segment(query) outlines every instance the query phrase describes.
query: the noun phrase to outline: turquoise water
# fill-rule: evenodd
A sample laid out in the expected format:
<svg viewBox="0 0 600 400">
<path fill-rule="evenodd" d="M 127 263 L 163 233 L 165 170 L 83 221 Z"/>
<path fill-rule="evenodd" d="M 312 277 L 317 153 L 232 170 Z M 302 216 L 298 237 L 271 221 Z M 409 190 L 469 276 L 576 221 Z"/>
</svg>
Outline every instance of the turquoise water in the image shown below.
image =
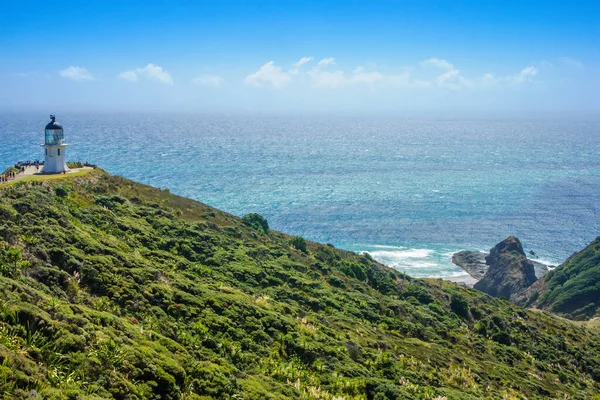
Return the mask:
<svg viewBox="0 0 600 400">
<path fill-rule="evenodd" d="M 273 228 L 356 251 L 369 251 L 374 257 L 414 276 L 453 276 L 461 273 L 450 261 L 451 253 L 463 249 L 487 249 L 510 234 L 518 236 L 528 250 L 533 250 L 543 259 L 557 264 L 600 234 L 600 121 L 554 120 L 415 120 L 367 117 L 268 117 L 156 114 L 59 114 L 56 119 L 64 125 L 69 159 L 94 162 L 110 172 L 201 201 L 238 215 L 256 211 L 266 217 Z M 47 116 L 38 114 L 7 114 L 0 116 L 0 168 L 19 160 L 42 158 L 40 147 Z"/>
</svg>

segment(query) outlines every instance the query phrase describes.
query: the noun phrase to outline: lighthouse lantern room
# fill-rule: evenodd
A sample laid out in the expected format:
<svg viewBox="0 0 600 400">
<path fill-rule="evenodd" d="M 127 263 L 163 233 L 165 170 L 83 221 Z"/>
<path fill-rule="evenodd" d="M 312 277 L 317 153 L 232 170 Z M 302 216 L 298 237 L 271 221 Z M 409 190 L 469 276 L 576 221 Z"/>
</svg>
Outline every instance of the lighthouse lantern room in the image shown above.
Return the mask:
<svg viewBox="0 0 600 400">
<path fill-rule="evenodd" d="M 45 143 L 41 146 L 44 148 L 45 158 L 43 173 L 61 173 L 66 172 L 69 170 L 66 163 L 65 152 L 67 145 L 64 140 L 64 134 L 62 125 L 55 121 L 55 115 L 50 115 L 51 121 L 45 126 Z"/>
</svg>

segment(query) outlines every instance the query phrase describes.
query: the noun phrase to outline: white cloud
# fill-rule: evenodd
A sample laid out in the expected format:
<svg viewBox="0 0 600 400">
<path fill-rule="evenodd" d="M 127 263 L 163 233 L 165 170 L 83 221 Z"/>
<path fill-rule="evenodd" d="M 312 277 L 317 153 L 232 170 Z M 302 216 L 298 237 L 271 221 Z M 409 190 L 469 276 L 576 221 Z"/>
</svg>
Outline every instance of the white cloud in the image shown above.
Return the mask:
<svg viewBox="0 0 600 400">
<path fill-rule="evenodd" d="M 366 86 L 371 88 L 382 87 L 402 87 L 406 88 L 411 87 L 431 87 L 432 85 L 428 82 L 412 78 L 409 71 L 405 71 L 399 74 L 384 74 L 378 71 L 366 71 L 361 67 L 356 67 L 351 74 L 347 74 L 341 70 L 332 71 L 322 70 L 315 68 L 307 72 L 313 86 L 319 87 L 338 88 L 343 86 L 358 85 Z"/>
<path fill-rule="evenodd" d="M 192 81 L 192 83 L 203 86 L 220 87 L 224 80 L 223 78 L 215 75 L 204 75 L 196 77 Z"/>
<path fill-rule="evenodd" d="M 273 61 L 270 61 L 260 67 L 255 73 L 248 75 L 245 79 L 246 84 L 259 87 L 259 86 L 268 85 L 278 89 L 284 86 L 292 79 L 290 73 L 282 71 L 281 67 L 275 66 Z"/>
<path fill-rule="evenodd" d="M 65 78 L 76 81 L 95 80 L 94 76 L 85 68 L 76 66 L 72 66 L 60 71 L 60 75 Z"/>
<path fill-rule="evenodd" d="M 495 77 L 492 73 L 487 73 L 479 78 L 466 78 L 460 74 L 460 70 L 456 68 L 453 64 L 445 60 L 436 58 L 431 58 L 421 62 L 421 66 L 434 66 L 447 71 L 436 77 L 434 82 L 438 86 L 443 88 L 456 90 L 464 88 L 488 88 L 503 84 L 510 84 L 512 85 L 521 84 L 532 81 L 534 77 L 538 74 L 538 69 L 532 66 L 527 67 L 523 69 L 517 74 L 503 77 Z"/>
<path fill-rule="evenodd" d="M 320 60 L 317 64 L 318 67 L 326 67 L 326 66 L 335 64 L 335 59 L 336 58 L 331 57 L 327 58 Z"/>
<path fill-rule="evenodd" d="M 526 83 L 532 81 L 534 77 L 538 74 L 538 69 L 532 66 L 527 66 L 529 67 L 524 68 L 518 73 L 513 75 L 501 77 L 495 77 L 493 74 L 489 73 L 484 74 L 483 77 L 476 82 L 480 86 L 484 88 L 488 88 L 497 86 L 502 84 L 517 85 Z"/>
<path fill-rule="evenodd" d="M 460 75 L 460 70 L 456 69 L 453 64 L 443 59 L 435 58 L 431 58 L 420 62 L 421 66 L 433 66 L 437 68 L 447 70 L 436 78 L 437 85 L 444 88 L 456 90 L 466 86 L 468 87 L 472 86 L 472 82 L 461 76 Z"/>
<path fill-rule="evenodd" d="M 309 57 L 302 57 L 298 62 L 294 64 L 295 67 L 299 67 L 304 64 L 313 60 L 313 57 L 311 56 Z"/>
<path fill-rule="evenodd" d="M 538 73 L 538 68 L 529 66 L 515 74 L 501 77 L 497 77 L 490 73 L 477 77 L 464 77 L 458 68 L 446 60 L 435 58 L 431 58 L 420 62 L 420 67 L 404 67 L 400 73 L 385 73 L 375 67 L 364 68 L 360 66 L 348 71 L 327 67 L 336 63 L 333 57 L 319 61 L 316 66 L 305 72 L 301 72 L 300 66 L 312 60 L 312 57 L 303 57 L 288 70 L 284 71 L 272 61 L 263 65 L 255 72 L 245 78 L 246 84 L 257 86 L 270 86 L 278 89 L 283 87 L 294 79 L 300 81 L 308 79 L 313 87 L 336 88 L 358 85 L 372 88 L 432 88 L 436 87 L 450 90 L 491 88 L 501 85 L 516 85 L 531 82 Z M 436 75 L 432 75 L 428 66 L 433 66 Z"/>
<path fill-rule="evenodd" d="M 448 84 L 449 82 L 450 84 L 454 81 L 458 80 L 460 71 L 457 69 L 450 69 L 450 70 L 437 77 L 437 82 L 439 86 L 443 86 Z"/>
<path fill-rule="evenodd" d="M 165 70 L 161 67 L 150 63 L 146 67 L 124 72 L 118 75 L 119 78 L 133 82 L 138 81 L 139 77 L 143 77 L 147 79 L 159 82 L 165 84 L 172 84 L 173 82 L 172 78 L 170 73 Z"/>
<path fill-rule="evenodd" d="M 585 65 L 580 61 L 572 58 L 567 57 L 563 57 L 559 59 L 561 60 L 560 61 L 569 66 L 572 67 L 579 69 L 585 69 Z"/>
<path fill-rule="evenodd" d="M 512 81 L 512 83 L 522 83 L 530 81 L 538 74 L 538 70 L 534 67 L 530 66 L 523 69 L 517 74 L 512 77 L 509 77 L 509 81 Z"/>
<path fill-rule="evenodd" d="M 425 66 L 430 65 L 443 69 L 454 69 L 454 67 L 452 64 L 445 60 L 436 58 L 431 58 L 423 61 L 422 60 L 421 65 Z"/>
</svg>

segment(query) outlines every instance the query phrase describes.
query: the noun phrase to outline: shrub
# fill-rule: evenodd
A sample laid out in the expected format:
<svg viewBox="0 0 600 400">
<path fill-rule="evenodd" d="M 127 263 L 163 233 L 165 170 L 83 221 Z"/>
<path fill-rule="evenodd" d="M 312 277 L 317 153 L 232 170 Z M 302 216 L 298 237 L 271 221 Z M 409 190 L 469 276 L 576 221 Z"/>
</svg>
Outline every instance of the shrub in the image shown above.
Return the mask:
<svg viewBox="0 0 600 400">
<path fill-rule="evenodd" d="M 375 390 L 373 399 L 390 400 L 397 400 L 400 396 L 400 392 L 397 386 L 390 383 L 385 383 L 379 385 Z"/>
<path fill-rule="evenodd" d="M 335 287 L 341 288 L 345 287 L 344 281 L 341 279 L 335 276 L 333 276 L 328 279 L 329 284 Z"/>
<path fill-rule="evenodd" d="M 55 193 L 58 197 L 66 197 L 68 196 L 68 192 L 65 188 L 61 187 L 58 187 L 54 189 Z"/>
<path fill-rule="evenodd" d="M 8 248 L 0 248 L 0 275 L 11 277 L 15 277 L 20 271 L 21 267 L 22 253 L 19 248 L 14 248 L 9 246 Z"/>
<path fill-rule="evenodd" d="M 295 236 L 290 239 L 290 244 L 295 248 L 300 251 L 304 253 L 307 253 L 307 243 L 305 239 L 299 236 Z"/>
<path fill-rule="evenodd" d="M 15 219 L 18 214 L 16 210 L 10 206 L 0 205 L 0 220 L 4 221 L 5 220 L 11 220 Z"/>
<path fill-rule="evenodd" d="M 511 338 L 509 333 L 505 331 L 501 331 L 494 333 L 491 338 L 494 341 L 501 344 L 507 345 L 511 345 Z"/>
<path fill-rule="evenodd" d="M 268 221 L 264 217 L 259 214 L 255 213 L 251 213 L 242 217 L 242 222 L 246 225 L 257 230 L 267 233 L 269 232 L 269 228 Z"/>
<path fill-rule="evenodd" d="M 101 196 L 96 198 L 95 201 L 98 205 L 109 208 L 110 209 L 115 207 L 116 205 L 121 204 L 125 204 L 127 200 L 126 199 L 122 197 L 117 195 L 112 195 L 114 196 Z"/>
<path fill-rule="evenodd" d="M 464 296 L 458 293 L 453 293 L 451 297 L 451 304 L 450 302 L 451 309 L 454 313 L 463 318 L 469 318 L 469 306 L 467 301 Z"/>
<path fill-rule="evenodd" d="M 412 283 L 407 286 L 405 293 L 406 298 L 414 297 L 419 303 L 423 304 L 427 304 L 431 303 L 435 300 L 430 293 L 423 287 L 418 286 Z"/>
</svg>

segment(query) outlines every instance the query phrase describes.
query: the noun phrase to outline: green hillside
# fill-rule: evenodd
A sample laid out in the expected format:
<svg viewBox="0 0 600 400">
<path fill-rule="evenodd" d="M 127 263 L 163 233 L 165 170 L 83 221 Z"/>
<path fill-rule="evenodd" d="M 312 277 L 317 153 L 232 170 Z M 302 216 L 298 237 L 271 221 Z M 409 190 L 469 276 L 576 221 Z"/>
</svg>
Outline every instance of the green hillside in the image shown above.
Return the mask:
<svg viewBox="0 0 600 400">
<path fill-rule="evenodd" d="M 0 189 L 0 391 L 5 398 L 50 399 L 377 399 L 600 399 L 600 333 L 538 311 L 525 310 L 507 302 L 439 280 L 416 280 L 381 265 L 370 258 L 274 232 L 256 214 L 243 220 L 202 204 L 95 170 L 84 176 L 61 180 L 17 183 Z"/>
<path fill-rule="evenodd" d="M 527 291 L 528 303 L 551 311 L 572 319 L 587 319 L 596 316 L 600 313 L 600 236 L 583 250 L 571 256 L 560 266 L 548 274 L 542 282 L 538 282 Z"/>
</svg>

